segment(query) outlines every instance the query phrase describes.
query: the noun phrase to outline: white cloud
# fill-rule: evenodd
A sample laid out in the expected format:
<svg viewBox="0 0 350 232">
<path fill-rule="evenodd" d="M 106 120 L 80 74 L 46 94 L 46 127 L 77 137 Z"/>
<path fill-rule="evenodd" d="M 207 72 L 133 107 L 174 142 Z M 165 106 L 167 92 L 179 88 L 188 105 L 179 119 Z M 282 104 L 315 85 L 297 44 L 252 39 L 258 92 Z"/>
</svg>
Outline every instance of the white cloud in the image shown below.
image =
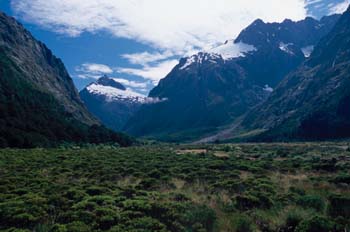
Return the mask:
<svg viewBox="0 0 350 232">
<path fill-rule="evenodd" d="M 112 78 L 116 81 L 124 85 L 125 86 L 133 88 L 136 88 L 140 91 L 144 91 L 147 87 L 147 82 L 139 82 L 131 81 L 126 79 L 120 78 Z"/>
<path fill-rule="evenodd" d="M 107 31 L 118 37 L 129 38 L 150 45 L 155 48 L 178 54 L 182 54 L 194 49 L 202 49 L 209 44 L 215 44 L 234 37 L 246 26 L 258 17 L 267 22 L 281 21 L 287 18 L 298 20 L 303 18 L 307 15 L 306 4 L 305 0 L 219 0 L 102 0 L 10 0 L 16 13 L 26 20 L 58 32 L 72 36 L 77 36 L 85 31 L 95 33 L 102 30 Z M 137 63 L 135 59 L 128 57 Z"/>
<path fill-rule="evenodd" d="M 85 63 L 75 68 L 76 75 L 73 75 L 76 77 L 82 79 L 98 79 L 103 75 L 107 74 L 111 74 L 114 72 L 112 68 L 108 66 L 103 64 L 89 63 Z"/>
<path fill-rule="evenodd" d="M 160 79 L 164 78 L 173 68 L 174 66 L 178 64 L 178 60 L 167 60 L 163 62 L 161 62 L 153 66 L 145 66 L 141 68 L 137 69 L 138 68 L 118 68 L 116 72 L 139 76 L 145 78 L 143 79 L 147 79 L 151 80 L 154 85 L 157 85 Z"/>
<path fill-rule="evenodd" d="M 330 7 L 329 12 L 330 16 L 332 14 L 340 14 L 346 11 L 349 6 L 350 2 L 350 0 L 344 0 L 344 1 L 334 5 Z"/>
<path fill-rule="evenodd" d="M 109 74 L 113 73 L 113 69 L 108 66 L 103 64 L 90 63 L 86 63 L 76 68 L 76 71 L 79 72 L 91 74 Z"/>
<path fill-rule="evenodd" d="M 83 73 L 75 75 L 75 77 L 82 79 L 98 79 L 102 76 L 101 75 L 97 75 L 86 73 Z"/>
<path fill-rule="evenodd" d="M 297 20 L 303 19 L 307 14 L 306 6 L 317 2 L 320 0 L 312 0 L 308 2 L 304 0 L 205 0 L 11 0 L 11 4 L 17 16 L 55 32 L 69 36 L 78 36 L 84 32 L 97 33 L 101 31 L 107 31 L 116 37 L 132 39 L 152 47 L 156 52 L 144 52 L 121 55 L 132 64 L 141 66 L 141 68 L 116 68 L 117 72 L 140 76 L 145 79 L 150 80 L 155 84 L 162 78 L 178 63 L 175 59 L 179 56 L 189 56 L 201 50 L 205 50 L 229 39 L 235 38 L 241 30 L 257 18 L 261 18 L 266 22 L 282 21 L 286 18 Z M 97 78 L 98 74 L 108 74 L 113 73 L 113 68 L 96 64 L 91 64 L 78 71 L 81 78 Z"/>
<path fill-rule="evenodd" d="M 158 62 L 169 58 L 175 55 L 169 51 L 166 51 L 162 53 L 157 52 L 153 53 L 146 52 L 129 54 L 123 54 L 122 57 L 128 60 L 131 64 L 135 64 L 144 66 L 150 64 L 148 63 Z"/>
<path fill-rule="evenodd" d="M 83 79 L 99 79 L 102 75 L 107 74 L 113 75 L 115 73 L 122 73 L 141 77 L 146 80 L 143 82 L 138 82 L 125 79 L 121 78 L 112 78 L 117 81 L 129 87 L 139 89 L 143 89 L 147 88 L 148 84 L 153 84 L 155 85 L 171 71 L 174 66 L 178 64 L 178 60 L 174 59 L 172 60 L 165 60 L 152 65 L 145 64 L 140 68 L 130 68 L 112 67 L 102 64 L 86 63 L 79 66 L 74 69 L 77 73 L 76 77 Z"/>
<path fill-rule="evenodd" d="M 307 5 L 311 5 L 319 3 L 323 1 L 324 0 L 307 0 L 306 3 L 307 1 Z"/>
</svg>

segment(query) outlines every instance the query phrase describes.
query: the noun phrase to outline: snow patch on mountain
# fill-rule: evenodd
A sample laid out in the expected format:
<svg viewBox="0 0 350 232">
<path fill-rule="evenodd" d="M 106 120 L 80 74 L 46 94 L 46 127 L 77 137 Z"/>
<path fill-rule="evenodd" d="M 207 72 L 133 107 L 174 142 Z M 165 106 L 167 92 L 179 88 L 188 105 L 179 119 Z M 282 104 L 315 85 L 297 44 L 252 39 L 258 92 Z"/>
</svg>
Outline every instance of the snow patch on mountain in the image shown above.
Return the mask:
<svg viewBox="0 0 350 232">
<path fill-rule="evenodd" d="M 133 91 L 131 89 L 127 88 L 124 90 L 119 89 L 114 87 L 102 85 L 95 83 L 93 83 L 87 87 L 87 91 L 92 94 L 97 95 L 103 96 L 107 99 L 105 100 L 110 102 L 115 101 L 125 101 L 134 103 L 147 104 L 157 103 L 163 101 L 167 99 L 150 98 L 146 96 Z"/>
<path fill-rule="evenodd" d="M 264 91 L 269 92 L 273 92 L 273 88 L 266 84 L 264 87 Z"/>
<path fill-rule="evenodd" d="M 281 49 L 282 51 L 292 55 L 294 55 L 294 52 L 289 49 L 289 46 L 293 45 L 293 43 L 288 43 L 280 42 L 279 47 L 280 51 Z"/>
<path fill-rule="evenodd" d="M 314 48 L 314 47 L 313 45 L 309 45 L 311 46 L 304 47 L 301 49 L 305 57 L 308 58 L 310 57 L 312 52 L 313 52 Z"/>
<path fill-rule="evenodd" d="M 200 53 L 191 56 L 187 58 L 185 64 L 180 67 L 179 69 L 182 70 L 189 68 L 192 64 L 201 64 L 206 61 L 208 61 L 212 63 L 217 63 L 217 61 L 215 60 L 221 59 L 219 60 L 223 59 L 221 55 L 217 54 L 200 52 Z"/>
<path fill-rule="evenodd" d="M 247 44 L 246 44 L 242 42 L 236 43 L 235 44 L 233 40 L 228 40 L 230 41 L 227 41 L 223 44 L 218 46 L 191 56 L 186 58 L 186 62 L 178 69 L 183 70 L 188 68 L 193 64 L 201 64 L 206 61 L 213 63 L 218 63 L 217 60 L 228 60 L 240 57 L 244 57 L 249 53 L 257 50 L 254 46 Z"/>
<path fill-rule="evenodd" d="M 227 60 L 239 57 L 243 57 L 250 52 L 256 51 L 257 49 L 252 45 L 246 44 L 242 42 L 234 43 L 234 41 L 232 40 L 228 40 L 230 41 L 227 41 L 223 44 L 214 48 L 211 49 L 207 52 L 221 55 L 221 57 L 225 60 Z"/>
<path fill-rule="evenodd" d="M 185 64 L 178 69 L 183 70 L 187 68 L 192 65 L 192 64 L 196 62 L 196 56 L 194 55 L 188 58 L 187 59 Z"/>
</svg>

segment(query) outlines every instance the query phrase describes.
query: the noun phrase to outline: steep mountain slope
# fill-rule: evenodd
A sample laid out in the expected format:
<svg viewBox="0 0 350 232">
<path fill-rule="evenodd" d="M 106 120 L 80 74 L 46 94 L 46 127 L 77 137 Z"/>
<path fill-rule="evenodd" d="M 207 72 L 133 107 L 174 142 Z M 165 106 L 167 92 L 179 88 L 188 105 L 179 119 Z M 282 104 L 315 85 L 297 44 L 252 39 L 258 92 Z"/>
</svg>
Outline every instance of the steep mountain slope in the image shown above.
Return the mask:
<svg viewBox="0 0 350 232">
<path fill-rule="evenodd" d="M 108 127 L 114 130 L 119 131 L 121 130 L 129 118 L 139 109 L 142 104 L 151 103 L 152 99 L 137 93 L 125 88 L 122 84 L 106 76 L 103 76 L 94 83 L 92 83 L 86 87 L 80 92 L 80 96 L 83 101 L 91 113 L 92 113 L 104 123 Z"/>
<path fill-rule="evenodd" d="M 97 120 L 89 113 L 81 101 L 72 81 L 63 64 L 44 44 L 34 39 L 32 35 L 20 24 L 14 19 L 0 12 L 0 135 L 0 146 L 22 147 L 45 146 L 53 145 L 63 141 L 72 142 L 119 142 L 124 145 L 130 143 L 129 139 L 121 135 L 115 134 L 101 126 Z"/>
<path fill-rule="evenodd" d="M 261 85 L 267 84 L 274 88 L 281 80 L 288 73 L 302 63 L 305 59 L 309 57 L 314 48 L 321 38 L 327 34 L 333 27 L 339 18 L 339 15 L 323 17 L 320 21 L 308 17 L 304 20 L 296 22 L 287 19 L 280 23 L 265 23 L 259 19 L 252 23 L 249 27 L 242 31 L 235 41 L 237 43 L 239 42 L 253 45 L 258 51 L 253 55 L 239 61 L 239 64 L 246 70 L 249 77 Z"/>
<path fill-rule="evenodd" d="M 204 134 L 214 131 L 219 127 L 235 120 L 258 104 L 264 101 L 282 77 L 302 63 L 309 54 L 313 46 L 332 28 L 339 16 L 326 17 L 319 21 L 309 18 L 299 22 L 294 22 L 287 20 L 282 23 L 265 23 L 258 19 L 242 32 L 235 41 L 227 41 L 222 45 L 186 58 L 181 59 L 179 63 L 150 93 L 150 97 L 164 98 L 168 100 L 161 103 L 142 107 L 129 121 L 126 125 L 125 130 L 133 135 L 154 137 L 160 139 L 175 141 L 191 140 Z"/>
<path fill-rule="evenodd" d="M 248 114 L 243 121 L 241 125 L 246 130 L 261 130 L 265 131 L 259 135 L 253 138 L 257 140 L 278 140 L 301 139 L 328 139 L 350 137 L 350 26 L 350 7 L 339 20 L 332 31 L 320 41 L 309 59 L 294 72 L 288 75 L 279 85 L 266 102 Z"/>
<path fill-rule="evenodd" d="M 188 61 L 188 59 L 181 60 L 179 65 L 150 93 L 149 97 L 155 97 L 168 100 L 156 104 L 143 106 L 137 113 L 128 123 L 126 127 L 128 132 L 137 135 L 145 135 L 156 134 L 158 139 L 164 139 L 174 141 L 191 139 L 193 135 L 197 135 L 208 132 L 212 130 L 233 118 L 242 114 L 252 107 L 266 98 L 268 92 L 262 87 L 257 86 L 247 80 L 245 74 L 244 70 L 233 61 L 228 65 L 224 65 L 225 60 L 220 56 L 215 59 L 208 54 L 202 53 L 192 57 L 195 59 L 203 59 L 203 63 L 196 62 L 185 72 L 181 71 Z M 208 62 L 208 56 L 215 62 Z"/>
</svg>

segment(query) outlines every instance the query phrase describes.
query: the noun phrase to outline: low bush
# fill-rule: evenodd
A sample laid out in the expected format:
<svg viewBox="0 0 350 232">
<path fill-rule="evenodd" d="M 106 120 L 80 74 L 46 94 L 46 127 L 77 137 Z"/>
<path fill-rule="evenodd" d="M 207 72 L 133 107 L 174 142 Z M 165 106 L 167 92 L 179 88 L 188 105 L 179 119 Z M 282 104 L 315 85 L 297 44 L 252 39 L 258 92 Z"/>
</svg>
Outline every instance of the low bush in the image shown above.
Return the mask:
<svg viewBox="0 0 350 232">
<path fill-rule="evenodd" d="M 304 220 L 298 225 L 295 231 L 298 232 L 324 232 L 337 231 L 336 226 L 336 224 L 332 221 L 324 217 L 317 216 L 313 217 L 314 218 Z"/>
<path fill-rule="evenodd" d="M 235 219 L 235 231 L 238 232 L 253 232 L 254 230 L 253 226 L 253 222 L 251 218 L 249 216 L 245 215 L 241 215 Z"/>
<path fill-rule="evenodd" d="M 343 196 L 339 195 L 331 195 L 329 198 L 329 213 L 332 217 L 336 217 L 341 216 L 341 217 L 350 218 L 350 197 Z"/>
<path fill-rule="evenodd" d="M 297 200 L 297 204 L 305 208 L 309 208 L 313 209 L 317 211 L 323 211 L 325 207 L 325 203 L 323 199 L 319 196 L 313 195 L 304 195 L 306 196 L 302 196 Z"/>
</svg>

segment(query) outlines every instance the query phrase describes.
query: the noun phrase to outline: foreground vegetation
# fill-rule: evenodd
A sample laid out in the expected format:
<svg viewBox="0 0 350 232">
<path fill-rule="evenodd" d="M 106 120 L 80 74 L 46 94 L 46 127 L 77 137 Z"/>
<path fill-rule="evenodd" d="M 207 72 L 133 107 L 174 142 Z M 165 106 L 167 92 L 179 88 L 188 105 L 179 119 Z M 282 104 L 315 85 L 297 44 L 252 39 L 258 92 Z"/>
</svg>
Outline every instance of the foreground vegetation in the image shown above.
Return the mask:
<svg viewBox="0 0 350 232">
<path fill-rule="evenodd" d="M 315 143 L 311 144 L 241 144 L 194 146 L 151 146 L 124 148 L 107 147 L 17 150 L 6 149 L 0 151 L 0 231 L 113 231 L 123 232 L 150 231 L 184 231 L 193 232 L 216 231 L 318 231 L 348 231 L 350 223 L 350 150 L 346 143 Z"/>
</svg>

